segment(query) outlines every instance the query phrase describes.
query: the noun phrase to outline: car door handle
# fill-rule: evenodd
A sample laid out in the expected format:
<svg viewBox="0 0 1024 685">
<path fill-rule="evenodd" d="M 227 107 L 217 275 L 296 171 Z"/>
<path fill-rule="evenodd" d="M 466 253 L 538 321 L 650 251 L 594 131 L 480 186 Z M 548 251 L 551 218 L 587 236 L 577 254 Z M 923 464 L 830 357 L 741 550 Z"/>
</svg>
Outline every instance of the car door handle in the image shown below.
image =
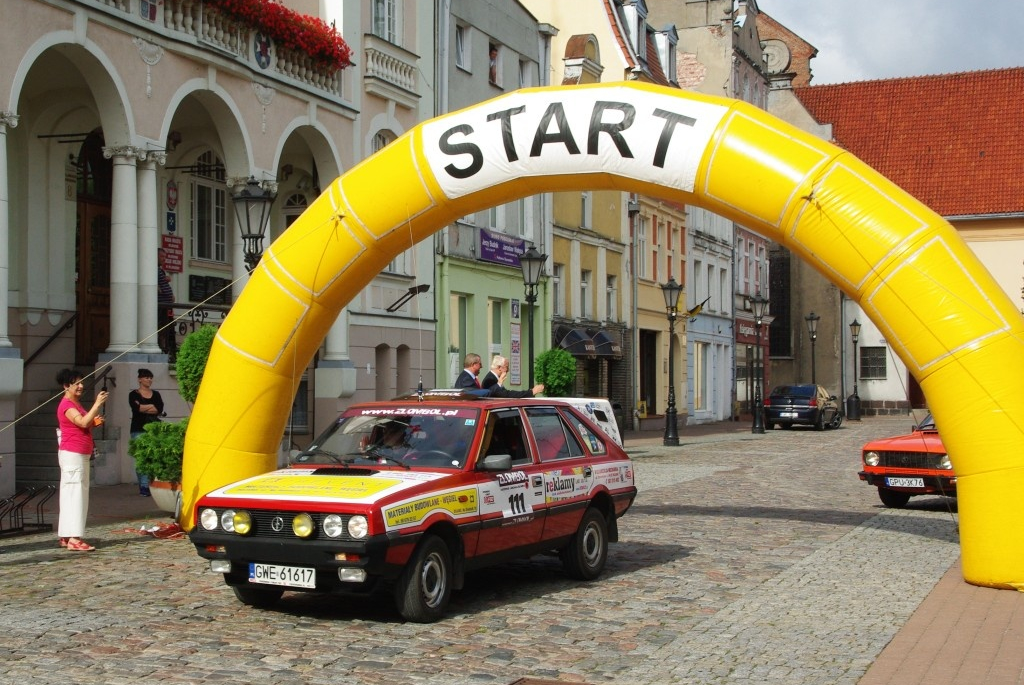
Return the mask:
<svg viewBox="0 0 1024 685">
<path fill-rule="evenodd" d="M 591 477 L 592 473 L 592 467 L 588 466 L 587 465 L 584 469 L 584 475 L 587 477 Z"/>
</svg>

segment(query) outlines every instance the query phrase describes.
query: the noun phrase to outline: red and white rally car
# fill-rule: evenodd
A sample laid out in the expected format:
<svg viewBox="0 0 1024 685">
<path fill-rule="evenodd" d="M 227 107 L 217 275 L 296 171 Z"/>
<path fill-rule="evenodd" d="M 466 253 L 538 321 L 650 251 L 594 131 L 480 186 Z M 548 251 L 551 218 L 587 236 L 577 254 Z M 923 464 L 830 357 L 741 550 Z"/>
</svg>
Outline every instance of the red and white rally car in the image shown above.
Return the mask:
<svg viewBox="0 0 1024 685">
<path fill-rule="evenodd" d="M 287 468 L 233 483 L 199 499 L 190 540 L 245 604 L 262 607 L 274 604 L 285 590 L 328 593 L 365 593 L 392 585 L 398 610 L 407 620 L 429 622 L 443 617 L 452 590 L 461 588 L 465 571 L 543 552 L 557 551 L 568 575 L 585 581 L 598 577 L 605 565 L 609 543 L 617 540 L 617 521 L 630 507 L 636 495 L 632 462 L 617 442 L 571 404 L 551 399 L 489 399 L 456 390 L 438 390 L 388 401 L 353 405 Z"/>
</svg>

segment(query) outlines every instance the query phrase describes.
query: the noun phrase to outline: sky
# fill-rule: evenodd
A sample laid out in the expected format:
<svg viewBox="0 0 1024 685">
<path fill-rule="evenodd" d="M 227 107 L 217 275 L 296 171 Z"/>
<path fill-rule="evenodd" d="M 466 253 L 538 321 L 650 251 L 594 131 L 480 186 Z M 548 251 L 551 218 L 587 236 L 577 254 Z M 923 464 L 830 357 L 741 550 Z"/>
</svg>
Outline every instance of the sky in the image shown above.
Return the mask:
<svg viewBox="0 0 1024 685">
<path fill-rule="evenodd" d="M 817 48 L 819 54 L 811 61 L 812 85 L 1024 66 L 1024 4 L 1019 0 L 758 0 L 757 7 Z"/>
</svg>

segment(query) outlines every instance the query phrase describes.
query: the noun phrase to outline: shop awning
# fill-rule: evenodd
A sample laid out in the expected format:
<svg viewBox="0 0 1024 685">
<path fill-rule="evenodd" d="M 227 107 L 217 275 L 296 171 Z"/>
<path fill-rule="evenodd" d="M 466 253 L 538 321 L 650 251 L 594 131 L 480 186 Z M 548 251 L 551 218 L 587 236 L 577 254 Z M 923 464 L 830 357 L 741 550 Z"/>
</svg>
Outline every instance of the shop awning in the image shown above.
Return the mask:
<svg viewBox="0 0 1024 685">
<path fill-rule="evenodd" d="M 622 352 L 620 343 L 611 334 L 601 330 L 595 332 L 592 338 L 595 349 L 595 354 L 602 357 L 621 358 Z"/>
<path fill-rule="evenodd" d="M 595 345 L 593 340 L 584 330 L 575 328 L 564 327 L 560 327 L 557 331 L 560 339 L 558 345 L 575 356 L 586 357 L 592 357 L 596 355 Z"/>
</svg>

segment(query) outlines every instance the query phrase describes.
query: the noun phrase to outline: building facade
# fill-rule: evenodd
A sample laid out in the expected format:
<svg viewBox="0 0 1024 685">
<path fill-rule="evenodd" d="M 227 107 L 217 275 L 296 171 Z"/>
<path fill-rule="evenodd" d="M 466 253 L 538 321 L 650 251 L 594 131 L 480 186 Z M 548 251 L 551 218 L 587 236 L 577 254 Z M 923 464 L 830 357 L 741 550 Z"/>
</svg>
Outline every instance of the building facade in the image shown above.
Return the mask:
<svg viewBox="0 0 1024 685">
<path fill-rule="evenodd" d="M 678 329 L 671 340 L 660 283 L 673 276 L 683 283 L 684 241 L 657 236 L 671 226 L 670 236 L 682 230 L 686 219 L 682 209 L 657 199 L 613 190 L 589 190 L 583 178 L 578 189 L 553 194 L 553 267 L 551 343 L 570 351 L 577 359 L 577 393 L 608 397 L 621 411 L 620 418 L 636 427 L 639 415 L 663 412 L 668 394 L 667 359 L 673 345 L 680 360 L 686 332 Z M 552 3 L 539 0 L 523 0 L 538 19 L 559 29 L 552 43 L 551 80 L 569 86 L 633 80 L 675 88 L 676 31 L 672 26 L 656 28 L 650 22 L 648 4 L 642 0 L 591 0 L 575 3 Z M 675 376 L 675 396 L 682 397 L 686 374 Z"/>
<path fill-rule="evenodd" d="M 159 248 L 174 291 L 177 341 L 199 324 L 219 321 L 247 279 L 241 224 L 232 207 L 237 193 L 249 186 L 274 197 L 266 241 L 274 240 L 331 181 L 390 137 L 399 135 L 423 119 L 420 79 L 433 84 L 432 63 L 433 25 L 431 5 L 408 1 L 333 4 L 310 30 L 336 51 L 312 54 L 246 17 L 232 15 L 216 3 L 185 0 L 13 0 L 4 7 L 20 21 L 0 25 L 4 57 L 0 71 L 0 293 L 0 453 L 4 454 L 0 494 L 10 494 L 17 483 L 56 482 L 53 436 L 57 370 L 71 365 L 98 374 L 88 384 L 107 384 L 111 392 L 93 476 L 99 485 L 134 481 L 134 467 L 126 450 L 130 415 L 126 399 L 141 365 L 154 371 L 172 421 L 190 411 L 177 397 L 171 350 L 158 346 L 157 273 Z M 342 313 L 311 366 L 295 369 L 296 399 L 281 450 L 303 443 L 335 414 L 339 402 L 375 395 L 381 385 L 409 388 L 418 374 L 431 371 L 434 347 L 432 302 L 414 301 L 383 327 L 375 316 L 419 278 L 433 279 L 429 245 L 424 260 L 413 247 L 396 268 L 381 275 Z M 293 0 L 286 7 L 316 14 L 320 3 Z M 387 340 L 389 353 L 379 354 L 379 344 Z M 333 40 L 335 27 L 345 41 Z"/>
<path fill-rule="evenodd" d="M 550 320 L 549 265 L 538 286 L 531 319 L 519 257 L 532 247 L 542 254 L 551 254 L 550 218 L 552 201 L 547 193 L 520 198 L 459 219 L 439 232 L 433 241 L 438 323 L 438 343 L 435 357 L 436 385 L 449 388 L 463 368 L 463 361 L 468 352 L 481 355 L 485 373 L 493 356 L 500 355 L 509 359 L 510 376 L 505 385 L 516 389 L 528 387 L 531 374 L 530 357 L 549 348 L 546 322 Z M 435 103 L 438 115 L 457 110 L 521 88 L 546 84 L 547 70 L 541 68 L 542 59 L 546 61 L 553 29 L 540 23 L 518 0 L 455 0 L 443 3 L 446 11 L 438 16 L 437 80 L 439 87 Z"/>
</svg>

